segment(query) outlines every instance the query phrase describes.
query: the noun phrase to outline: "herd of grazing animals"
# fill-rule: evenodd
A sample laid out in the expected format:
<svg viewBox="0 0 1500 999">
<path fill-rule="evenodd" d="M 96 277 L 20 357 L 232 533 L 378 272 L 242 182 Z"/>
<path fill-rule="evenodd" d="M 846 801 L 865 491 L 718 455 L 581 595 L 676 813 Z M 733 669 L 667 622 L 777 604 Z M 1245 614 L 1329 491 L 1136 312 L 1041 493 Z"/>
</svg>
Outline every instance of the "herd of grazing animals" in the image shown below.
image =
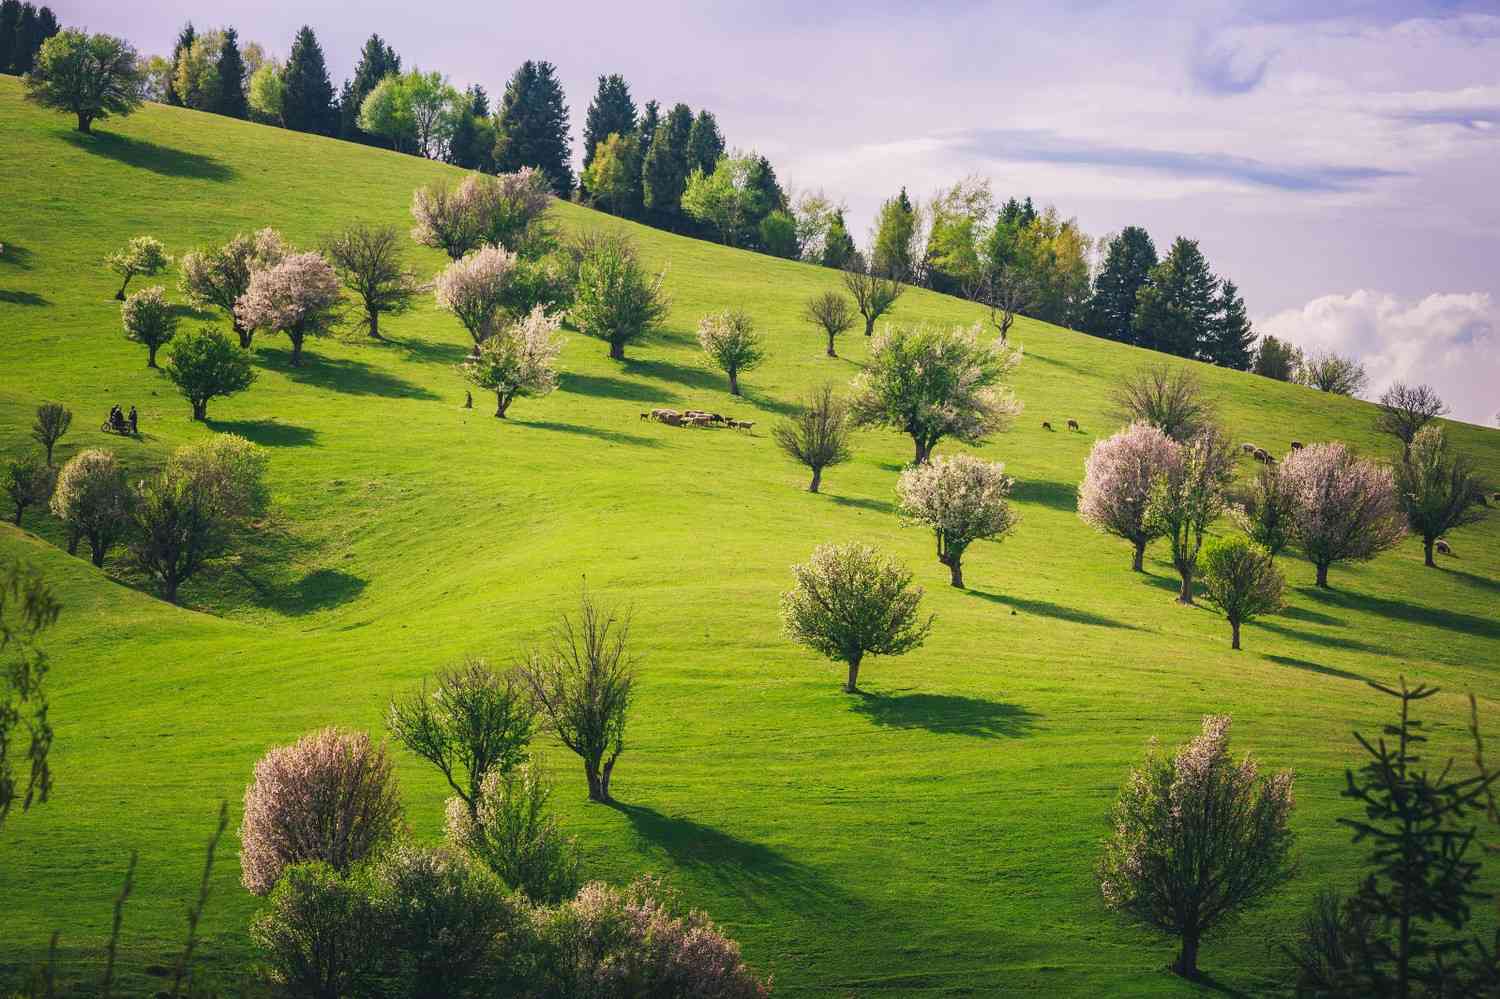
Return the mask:
<svg viewBox="0 0 1500 999">
<path fill-rule="evenodd" d="M 694 410 L 679 411 L 668 408 L 655 408 L 647 412 L 640 413 L 640 420 L 652 420 L 674 426 L 687 426 L 703 428 L 715 426 L 722 426 L 740 430 L 751 430 L 755 421 L 738 420 L 721 414 Z"/>
</svg>

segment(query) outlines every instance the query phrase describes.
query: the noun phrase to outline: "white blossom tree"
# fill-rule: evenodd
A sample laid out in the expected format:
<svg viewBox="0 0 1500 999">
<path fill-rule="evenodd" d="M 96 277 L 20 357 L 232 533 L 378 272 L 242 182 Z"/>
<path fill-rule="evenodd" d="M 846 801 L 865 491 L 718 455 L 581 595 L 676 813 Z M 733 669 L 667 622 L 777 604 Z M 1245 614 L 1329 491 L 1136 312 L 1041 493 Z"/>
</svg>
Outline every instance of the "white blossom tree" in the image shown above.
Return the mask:
<svg viewBox="0 0 1500 999">
<path fill-rule="evenodd" d="M 548 394 L 557 387 L 558 375 L 555 365 L 565 341 L 558 333 L 561 317 L 549 315 L 538 305 L 528 316 L 502 329 L 478 346 L 476 355 L 465 359 L 458 369 L 464 378 L 475 386 L 495 393 L 497 402 L 495 417 L 505 419 L 509 407 L 517 397 L 535 397 Z"/>
<path fill-rule="evenodd" d="M 1174 444 L 1169 458 L 1153 480 L 1145 518 L 1153 531 L 1169 539 L 1173 564 L 1182 579 L 1178 600 L 1182 604 L 1193 604 L 1193 578 L 1207 528 L 1227 507 L 1226 493 L 1233 476 L 1234 453 L 1219 431 L 1210 425 L 1185 444 Z"/>
<path fill-rule="evenodd" d="M 907 521 L 927 526 L 935 535 L 938 561 L 950 568 L 952 586 L 963 588 L 962 559 L 971 542 L 979 540 L 1000 540 L 1014 528 L 1019 519 L 1007 499 L 1013 485 L 1013 479 L 1004 473 L 1004 464 L 987 462 L 968 455 L 958 455 L 951 457 L 939 457 L 903 472 L 897 486 L 901 514 Z"/>
<path fill-rule="evenodd" d="M 247 291 L 236 303 L 235 313 L 245 327 L 285 333 L 292 343 L 291 366 L 300 366 L 305 337 L 325 333 L 336 321 L 336 309 L 341 297 L 340 283 L 334 269 L 320 253 L 304 252 L 290 255 L 271 267 L 253 272 Z"/>
<path fill-rule="evenodd" d="M 172 257 L 167 254 L 161 241 L 151 236 L 133 237 L 126 246 L 106 257 L 105 264 L 109 269 L 122 276 L 122 283 L 115 295 L 116 299 L 123 302 L 128 285 L 135 276 L 154 276 L 172 265 Z"/>
<path fill-rule="evenodd" d="M 220 246 L 199 248 L 184 254 L 180 264 L 180 289 L 195 306 L 221 308 L 229 317 L 242 348 L 247 349 L 251 346 L 254 330 L 245 326 L 236 312 L 236 304 L 248 289 L 253 271 L 270 268 L 282 260 L 292 251 L 284 239 L 274 228 L 266 227 L 251 234 L 239 233 Z"/>
<path fill-rule="evenodd" d="M 516 255 L 506 250 L 492 246 L 484 246 L 449 265 L 437 278 L 434 288 L 437 304 L 456 316 L 470 334 L 477 350 L 495 331 L 503 314 L 507 289 L 516 269 Z"/>
<path fill-rule="evenodd" d="M 1398 544 L 1406 532 L 1391 470 L 1361 459 L 1340 442 L 1309 445 L 1288 455 L 1281 467 L 1281 478 L 1291 502 L 1292 532 L 1299 546 L 1316 568 L 1316 585 L 1328 589 L 1328 568 L 1337 561 L 1366 561 Z"/>
<path fill-rule="evenodd" d="M 731 395 L 740 395 L 738 377 L 741 372 L 752 369 L 762 363 L 766 357 L 761 339 L 755 331 L 750 317 L 743 310 L 727 310 L 703 317 L 698 324 L 697 338 L 706 355 L 727 374 Z"/>
<path fill-rule="evenodd" d="M 1132 570 L 1143 571 L 1143 556 L 1149 542 L 1160 536 L 1160 524 L 1149 521 L 1146 515 L 1153 481 L 1174 458 L 1174 442 L 1160 429 L 1146 423 L 1135 423 L 1116 434 L 1095 444 L 1086 460 L 1083 480 L 1079 488 L 1078 511 L 1084 521 L 1099 530 L 1130 542 L 1133 547 Z"/>
</svg>

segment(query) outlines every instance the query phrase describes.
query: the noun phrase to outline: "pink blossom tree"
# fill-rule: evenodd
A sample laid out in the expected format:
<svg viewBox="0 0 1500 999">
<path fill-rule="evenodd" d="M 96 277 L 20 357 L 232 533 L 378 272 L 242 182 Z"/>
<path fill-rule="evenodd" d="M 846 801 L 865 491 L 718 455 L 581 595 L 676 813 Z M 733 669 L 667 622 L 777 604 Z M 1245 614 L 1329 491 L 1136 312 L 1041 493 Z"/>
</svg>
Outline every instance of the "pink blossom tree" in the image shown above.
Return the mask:
<svg viewBox="0 0 1500 999">
<path fill-rule="evenodd" d="M 897 486 L 902 517 L 909 522 L 923 524 L 935 534 L 938 560 L 950 569 L 952 586 L 963 588 L 962 558 L 970 544 L 977 540 L 1000 540 L 1014 528 L 1019 519 L 1007 500 L 1014 480 L 1005 474 L 1003 464 L 987 462 L 968 455 L 935 458 L 925 465 L 917 465 L 902 473 Z"/>
<path fill-rule="evenodd" d="M 1185 977 L 1195 978 L 1202 938 L 1241 910 L 1258 903 L 1292 876 L 1294 835 L 1287 824 L 1293 804 L 1291 771 L 1264 776 L 1249 756 L 1236 764 L 1229 755 L 1229 716 L 1205 716 L 1200 734 L 1167 758 L 1153 739 L 1144 764 L 1131 772 L 1114 807 L 1097 878 L 1106 905 L 1151 927 L 1179 937 L 1182 948 L 1172 970 Z"/>
<path fill-rule="evenodd" d="M 1328 568 L 1335 562 L 1368 560 L 1398 544 L 1406 532 L 1391 470 L 1359 458 L 1340 442 L 1309 445 L 1290 454 L 1281 465 L 1281 479 L 1290 498 L 1292 514 L 1292 532 L 1303 551 L 1316 568 L 1316 586 L 1328 588 Z"/>
<path fill-rule="evenodd" d="M 515 254 L 498 247 L 485 246 L 452 263 L 437 277 L 434 289 L 438 305 L 456 316 L 470 334 L 477 350 L 495 331 L 503 314 L 507 289 L 515 271 L 517 259 Z"/>
<path fill-rule="evenodd" d="M 290 255 L 271 267 L 253 272 L 246 292 L 235 304 L 235 315 L 247 329 L 259 329 L 286 333 L 292 343 L 291 366 L 300 366 L 303 343 L 307 336 L 321 334 L 331 327 L 336 319 L 335 310 L 341 298 L 340 284 L 334 269 L 320 253 L 304 252 Z"/>
<path fill-rule="evenodd" d="M 544 223 L 551 204 L 551 190 L 544 174 L 530 167 L 496 176 L 470 174 L 457 184 L 441 181 L 415 190 L 410 211 L 416 223 L 411 236 L 417 243 L 443 250 L 455 262 L 486 244 L 530 257 L 542 253 L 548 241 Z"/>
<path fill-rule="evenodd" d="M 236 304 L 248 289 L 252 273 L 276 265 L 291 252 L 284 238 L 274 229 L 267 227 L 252 234 L 238 233 L 222 246 L 200 248 L 184 255 L 181 261 L 180 289 L 194 305 L 219 308 L 229 315 L 241 348 L 248 349 L 252 343 L 253 329 L 245 326 L 235 311 Z"/>
<path fill-rule="evenodd" d="M 1078 509 L 1081 518 L 1096 529 L 1129 541 L 1134 547 L 1132 570 L 1143 571 L 1143 556 L 1149 542 L 1160 535 L 1161 525 L 1150 522 L 1146 516 L 1153 480 L 1175 459 L 1174 443 L 1162 430 L 1143 422 L 1139 422 L 1094 445 L 1085 463 L 1084 477 L 1079 489 Z"/>
<path fill-rule="evenodd" d="M 330 727 L 307 735 L 293 745 L 272 749 L 255 765 L 254 776 L 245 793 L 241 852 L 242 884 L 255 895 L 269 894 L 287 866 L 306 861 L 323 861 L 341 873 L 397 834 L 401 823 L 401 806 L 390 760 L 383 745 L 372 744 L 366 733 L 343 731 Z"/>
<path fill-rule="evenodd" d="M 1227 507 L 1226 493 L 1233 476 L 1234 453 L 1218 431 L 1211 424 L 1186 443 L 1172 445 L 1172 455 L 1154 478 L 1146 512 L 1146 520 L 1150 528 L 1169 539 L 1173 564 L 1182 579 L 1178 600 L 1182 604 L 1193 604 L 1193 578 L 1207 528 Z"/>
<path fill-rule="evenodd" d="M 510 404 L 518 397 L 535 397 L 548 394 L 556 388 L 559 376 L 555 366 L 565 341 L 558 333 L 562 317 L 549 315 L 538 305 L 528 316 L 484 340 L 477 348 L 477 356 L 469 356 L 458 368 L 466 380 L 478 387 L 495 393 L 497 402 L 495 417 L 505 419 Z"/>
</svg>

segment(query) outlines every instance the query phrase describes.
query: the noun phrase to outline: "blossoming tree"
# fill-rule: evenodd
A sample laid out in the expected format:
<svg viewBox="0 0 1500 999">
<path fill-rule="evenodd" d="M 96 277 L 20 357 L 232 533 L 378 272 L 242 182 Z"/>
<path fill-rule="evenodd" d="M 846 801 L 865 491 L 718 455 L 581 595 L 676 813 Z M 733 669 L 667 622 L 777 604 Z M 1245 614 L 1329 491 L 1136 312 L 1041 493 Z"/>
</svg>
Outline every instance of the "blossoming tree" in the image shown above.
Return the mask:
<svg viewBox="0 0 1500 999">
<path fill-rule="evenodd" d="M 1299 546 L 1316 568 L 1316 585 L 1327 589 L 1329 567 L 1336 562 L 1368 560 L 1398 544 L 1406 532 L 1391 470 L 1359 458 L 1340 442 L 1310 445 L 1289 455 L 1282 464 L 1281 476 L 1291 501 L 1292 530 Z"/>
<path fill-rule="evenodd" d="M 1134 547 L 1132 570 L 1143 571 L 1143 555 L 1149 542 L 1159 536 L 1161 525 L 1152 523 L 1146 515 L 1153 479 L 1173 461 L 1175 453 L 1173 441 L 1157 427 L 1139 422 L 1094 445 L 1085 463 L 1084 477 L 1079 489 L 1078 509 L 1081 518 L 1096 529 L 1129 541 Z"/>
<path fill-rule="evenodd" d="M 962 558 L 969 545 L 976 540 L 1000 540 L 1014 528 L 1019 518 L 1007 500 L 1014 481 L 1004 473 L 1004 464 L 987 462 L 968 455 L 957 455 L 950 458 L 940 457 L 902 472 L 897 486 L 901 514 L 906 520 L 929 527 L 935 534 L 938 560 L 950 569 L 952 586 L 963 588 Z"/>
<path fill-rule="evenodd" d="M 497 247 L 485 246 L 452 263 L 438 276 L 434 288 L 437 304 L 457 317 L 474 340 L 476 351 L 494 333 L 502 316 L 506 290 L 516 267 L 516 255 Z"/>
<path fill-rule="evenodd" d="M 526 317 L 485 340 L 477 349 L 477 356 L 468 357 L 458 368 L 463 377 L 475 386 L 495 393 L 497 402 L 495 417 L 503 419 L 515 398 L 547 395 L 557 387 L 558 375 L 555 365 L 565 341 L 557 333 L 562 319 L 558 316 L 549 316 L 539 305 Z"/>
<path fill-rule="evenodd" d="M 340 283 L 334 269 L 322 255 L 316 252 L 304 252 L 290 255 L 271 267 L 253 272 L 246 292 L 236 303 L 235 314 L 247 328 L 286 333 L 292 344 L 290 366 L 300 366 L 303 346 L 306 336 L 322 334 L 335 322 L 335 309 L 341 297 Z"/>
</svg>

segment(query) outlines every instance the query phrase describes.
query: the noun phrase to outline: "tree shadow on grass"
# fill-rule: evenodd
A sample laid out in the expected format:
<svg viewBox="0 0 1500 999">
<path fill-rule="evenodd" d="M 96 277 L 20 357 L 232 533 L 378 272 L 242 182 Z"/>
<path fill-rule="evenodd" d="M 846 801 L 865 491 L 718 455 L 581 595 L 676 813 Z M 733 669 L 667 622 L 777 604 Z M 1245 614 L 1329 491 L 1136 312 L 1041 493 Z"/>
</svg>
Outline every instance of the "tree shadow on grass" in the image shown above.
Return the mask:
<svg viewBox="0 0 1500 999">
<path fill-rule="evenodd" d="M 83 151 L 108 158 L 124 164 L 166 176 L 222 182 L 233 179 L 237 174 L 230 166 L 212 157 L 160 145 L 149 141 L 106 132 L 86 134 L 70 131 L 60 134 L 64 140 Z"/>
<path fill-rule="evenodd" d="M 1198 976 L 1189 982 L 1204 991 L 1215 993 L 1234 999 L 1252 999 L 1257 993 L 1250 992 L 1221 981 L 1200 969 Z"/>
<path fill-rule="evenodd" d="M 295 617 L 344 605 L 356 599 L 367 586 L 367 579 L 336 569 L 316 569 L 288 582 L 267 582 L 254 577 L 242 567 L 236 567 L 236 573 L 255 593 L 257 604 L 287 616 Z"/>
<path fill-rule="evenodd" d="M 984 591 L 968 589 L 967 594 L 1010 607 L 1018 611 L 1086 625 L 1129 630 L 1140 630 L 1137 626 L 1087 611 L 1043 600 L 1025 599 L 1008 595 L 988 593 Z"/>
<path fill-rule="evenodd" d="M 272 419 L 220 421 L 211 419 L 206 421 L 207 425 L 216 432 L 236 434 L 258 444 L 269 447 L 307 446 L 317 439 L 317 431 L 308 427 L 282 423 Z"/>
<path fill-rule="evenodd" d="M 49 300 L 43 296 L 33 292 L 4 289 L 0 289 L 0 303 L 28 306 L 46 306 L 50 304 Z"/>
<path fill-rule="evenodd" d="M 720 373 L 712 372 L 700 367 L 685 365 L 665 360 L 643 360 L 627 358 L 623 363 L 625 371 L 632 375 L 656 379 L 702 390 L 727 390 L 727 378 Z"/>
<path fill-rule="evenodd" d="M 801 408 L 795 404 L 786 402 L 767 395 L 742 387 L 742 396 L 746 401 L 760 409 L 784 416 L 794 416 Z"/>
<path fill-rule="evenodd" d="M 392 398 L 437 399 L 436 395 L 429 390 L 358 360 L 343 358 L 332 358 L 318 354 L 315 345 L 311 351 L 303 351 L 301 367 L 290 367 L 290 350 L 263 347 L 258 350 L 262 359 L 269 359 L 294 382 L 354 395 L 371 395 Z"/>
<path fill-rule="evenodd" d="M 1343 626 L 1347 623 L 1345 619 L 1321 613 L 1302 607 L 1287 605 L 1280 611 L 1278 616 L 1303 622 L 1333 626 Z"/>
<path fill-rule="evenodd" d="M 572 372 L 562 372 L 559 379 L 560 389 L 588 396 L 610 398 L 642 403 L 663 403 L 676 401 L 678 396 L 672 391 L 607 375 L 589 375 Z"/>
<path fill-rule="evenodd" d="M 390 346 L 403 350 L 407 358 L 421 363 L 439 363 L 447 365 L 459 365 L 472 351 L 472 347 L 467 345 L 416 339 L 398 340 L 376 340 L 365 336 L 362 342 L 372 346 Z"/>
<path fill-rule="evenodd" d="M 1500 593 L 1500 580 L 1493 579 L 1455 568 L 1445 568 L 1443 571 L 1449 576 L 1466 585 L 1488 591 L 1492 593 Z"/>
<path fill-rule="evenodd" d="M 828 499 L 838 505 L 868 510 L 883 513 L 894 513 L 894 504 L 890 501 L 861 497 L 842 496 L 833 494 L 823 493 Z"/>
<path fill-rule="evenodd" d="M 1365 612 L 1395 620 L 1453 631 L 1489 639 L 1500 639 L 1500 619 L 1487 618 L 1444 609 L 1340 590 L 1325 590 L 1314 587 L 1302 587 L 1300 592 L 1324 604 Z"/>
<path fill-rule="evenodd" d="M 901 729 L 923 729 L 940 734 L 956 734 L 987 738 L 1018 738 L 1031 735 L 1038 715 L 1017 705 L 968 696 L 918 693 L 914 694 L 878 694 L 861 691 L 852 706 L 854 712 L 865 716 L 878 725 Z"/>
<path fill-rule="evenodd" d="M 1319 664 L 1307 660 L 1284 656 L 1274 655 L 1265 655 L 1264 659 L 1278 664 L 1338 678 L 1364 682 L 1369 682 L 1369 678 L 1361 674 Z M 1264 622 L 1255 622 L 1260 625 Z"/>
<path fill-rule="evenodd" d="M 547 421 L 539 421 L 533 422 L 515 421 L 520 425 L 542 430 L 590 437 L 614 443 L 652 447 L 662 447 L 662 442 L 657 439 L 634 434 L 589 426 Z"/>
<path fill-rule="evenodd" d="M 1034 503 L 1065 512 L 1073 512 L 1077 507 L 1077 488 L 1074 484 L 1043 480 L 1028 480 L 1022 479 L 1016 481 L 1011 493 L 1011 498 L 1019 502 Z"/>
<path fill-rule="evenodd" d="M 174 315 L 180 320 L 185 319 L 206 323 L 214 322 L 222 318 L 220 313 L 210 309 L 197 307 L 189 303 L 177 303 L 171 306 Z"/>
<path fill-rule="evenodd" d="M 0 252 L 0 265 L 10 266 L 20 270 L 30 270 L 33 254 L 30 249 L 13 241 L 0 236 L 0 246 L 3 246 L 3 252 Z"/>
<path fill-rule="evenodd" d="M 1390 652 L 1390 648 L 1371 644 L 1356 639 L 1336 636 L 1322 635 L 1281 625 L 1270 619 L 1257 619 L 1256 624 L 1263 629 L 1293 639 L 1315 645 L 1364 653 L 1384 655 Z"/>
</svg>

